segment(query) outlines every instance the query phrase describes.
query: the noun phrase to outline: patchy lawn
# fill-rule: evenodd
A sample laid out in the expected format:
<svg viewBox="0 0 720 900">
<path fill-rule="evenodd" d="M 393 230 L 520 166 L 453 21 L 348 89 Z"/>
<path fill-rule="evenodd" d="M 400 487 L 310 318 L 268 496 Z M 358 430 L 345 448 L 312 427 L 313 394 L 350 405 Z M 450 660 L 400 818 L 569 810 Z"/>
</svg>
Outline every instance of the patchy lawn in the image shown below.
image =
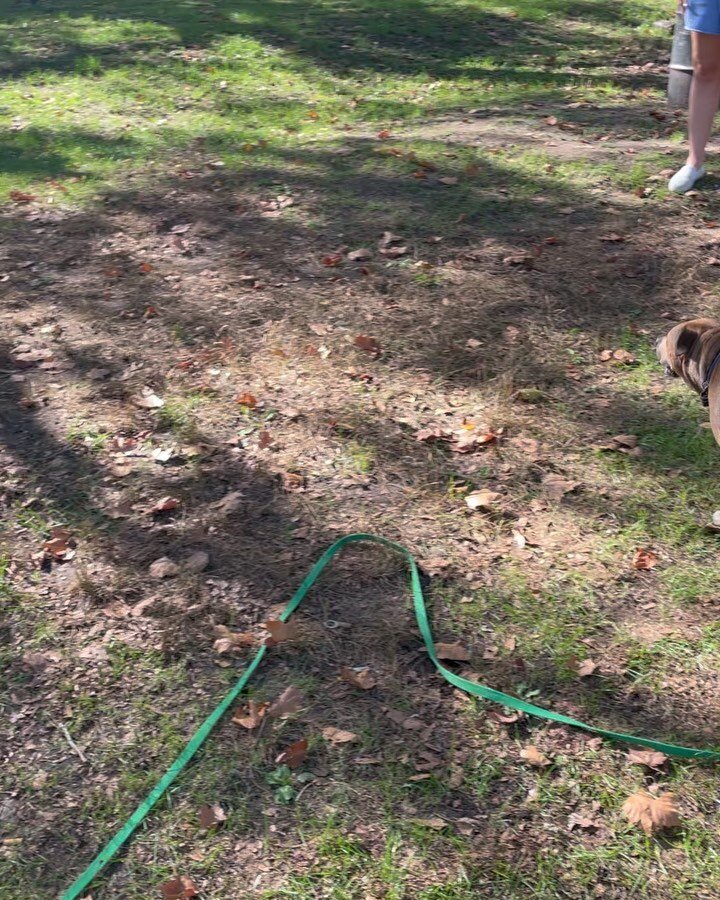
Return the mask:
<svg viewBox="0 0 720 900">
<path fill-rule="evenodd" d="M 667 197 L 664 172 L 682 160 L 683 117 L 664 107 L 668 4 L 595 0 L 279 2 L 260 0 L 0 2 L 0 408 L 2 733 L 0 899 L 52 898 L 73 880 L 157 780 L 245 666 L 264 630 L 327 544 L 350 531 L 371 531 L 405 543 L 423 563 L 437 639 L 465 646 L 470 660 L 449 664 L 488 685 L 609 728 L 705 747 L 718 747 L 720 644 L 717 536 L 705 527 L 716 507 L 720 457 L 697 397 L 663 377 L 654 360 L 654 339 L 677 320 L 717 309 L 720 202 L 709 188 L 687 198 Z M 335 562 L 297 616 L 298 634 L 273 648 L 248 692 L 257 713 L 293 684 L 303 695 L 294 713 L 264 716 L 252 730 L 227 718 L 118 861 L 92 885 L 92 898 L 148 898 L 176 874 L 190 878 L 204 898 L 351 898 L 602 897 L 711 898 L 720 894 L 720 826 L 715 768 L 671 760 L 652 768 L 631 763 L 626 749 L 576 731 L 510 716 L 452 690 L 427 661 L 412 614 L 402 560 L 376 547 L 360 545 Z M 681 825 L 651 837 L 622 816 L 623 802 L 641 788 L 675 793 Z M 275 760 L 288 744 L 307 738 L 308 757 L 294 770 Z M 227 817 L 219 827 L 203 828 L 200 807 L 219 804 Z M 342 666 L 369 667 L 360 687 L 341 677 Z M 491 492 L 475 510 L 466 499 L 478 490 Z"/>
</svg>

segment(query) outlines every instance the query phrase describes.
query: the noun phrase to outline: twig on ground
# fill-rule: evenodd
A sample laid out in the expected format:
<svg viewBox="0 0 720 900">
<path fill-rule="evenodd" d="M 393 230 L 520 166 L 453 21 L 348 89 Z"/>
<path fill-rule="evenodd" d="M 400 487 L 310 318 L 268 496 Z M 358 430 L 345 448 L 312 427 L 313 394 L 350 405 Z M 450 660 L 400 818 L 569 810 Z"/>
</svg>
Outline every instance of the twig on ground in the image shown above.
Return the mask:
<svg viewBox="0 0 720 900">
<path fill-rule="evenodd" d="M 88 762 L 87 758 L 81 749 L 72 738 L 66 726 L 61 723 L 53 723 L 61 732 L 66 739 L 70 747 L 84 763 Z"/>
</svg>

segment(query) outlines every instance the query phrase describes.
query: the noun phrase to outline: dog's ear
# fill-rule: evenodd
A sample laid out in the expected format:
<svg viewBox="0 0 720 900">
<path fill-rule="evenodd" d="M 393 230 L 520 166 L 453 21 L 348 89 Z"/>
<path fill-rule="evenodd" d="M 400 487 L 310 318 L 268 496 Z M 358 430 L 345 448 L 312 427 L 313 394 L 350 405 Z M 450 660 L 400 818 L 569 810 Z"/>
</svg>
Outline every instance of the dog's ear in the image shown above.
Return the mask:
<svg viewBox="0 0 720 900">
<path fill-rule="evenodd" d="M 704 329 L 695 327 L 694 324 L 684 324 L 676 338 L 675 347 L 675 356 L 679 361 L 690 353 L 694 345 L 702 333 Z"/>
</svg>

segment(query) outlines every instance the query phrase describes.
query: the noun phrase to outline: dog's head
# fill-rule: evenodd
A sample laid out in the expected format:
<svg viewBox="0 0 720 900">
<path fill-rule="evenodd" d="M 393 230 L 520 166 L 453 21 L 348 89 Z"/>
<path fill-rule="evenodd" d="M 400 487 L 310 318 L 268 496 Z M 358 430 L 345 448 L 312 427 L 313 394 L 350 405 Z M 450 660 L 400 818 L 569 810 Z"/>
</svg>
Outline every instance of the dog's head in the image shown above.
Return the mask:
<svg viewBox="0 0 720 900">
<path fill-rule="evenodd" d="M 678 324 L 659 340 L 656 346 L 658 359 L 663 366 L 666 374 L 672 377 L 681 377 L 694 390 L 701 392 L 708 365 L 720 349 L 720 319 L 700 318 Z"/>
</svg>

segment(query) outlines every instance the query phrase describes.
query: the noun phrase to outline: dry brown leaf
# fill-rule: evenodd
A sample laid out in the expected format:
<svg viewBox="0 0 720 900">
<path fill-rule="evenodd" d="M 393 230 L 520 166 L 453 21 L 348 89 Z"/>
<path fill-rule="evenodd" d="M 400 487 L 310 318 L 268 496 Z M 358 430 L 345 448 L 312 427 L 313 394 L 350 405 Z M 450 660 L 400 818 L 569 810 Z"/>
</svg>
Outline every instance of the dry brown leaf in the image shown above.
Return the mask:
<svg viewBox="0 0 720 900">
<path fill-rule="evenodd" d="M 385 249 L 395 244 L 403 244 L 404 238 L 389 231 L 385 231 L 378 243 L 378 244 L 381 249 Z"/>
<path fill-rule="evenodd" d="M 364 335 L 358 335 L 354 341 L 354 346 L 363 351 L 376 356 L 381 352 L 381 347 L 378 341 L 371 337 Z"/>
<path fill-rule="evenodd" d="M 322 734 L 326 740 L 333 744 L 342 744 L 354 742 L 358 740 L 358 736 L 354 733 L 330 726 L 323 729 Z"/>
<path fill-rule="evenodd" d="M 165 900 L 188 900 L 199 895 L 196 887 L 190 878 L 186 876 L 178 876 L 161 885 L 160 890 Z"/>
<path fill-rule="evenodd" d="M 429 443 L 442 440 L 450 440 L 452 436 L 451 432 L 438 426 L 432 426 L 416 431 L 415 439 L 420 442 L 424 442 Z"/>
<path fill-rule="evenodd" d="M 343 258 L 342 254 L 336 254 L 328 254 L 322 258 L 322 264 L 326 267 L 335 267 L 339 266 L 343 262 Z"/>
<path fill-rule="evenodd" d="M 307 739 L 300 739 L 287 747 L 277 756 L 275 761 L 277 765 L 286 765 L 291 769 L 296 769 L 304 762 L 307 756 L 308 748 L 308 743 Z"/>
<path fill-rule="evenodd" d="M 680 822 L 679 814 L 676 805 L 675 796 L 671 793 L 654 796 L 641 791 L 630 796 L 623 805 L 622 812 L 632 824 L 639 824 L 648 835 L 652 835 L 661 830 L 678 826 Z"/>
<path fill-rule="evenodd" d="M 210 560 L 209 554 L 204 551 L 198 550 L 191 553 L 180 563 L 180 567 L 183 571 L 197 574 L 205 570 L 209 564 Z"/>
<path fill-rule="evenodd" d="M 578 664 L 577 669 L 578 674 L 582 677 L 587 677 L 593 674 L 597 668 L 598 664 L 591 659 L 587 658 Z"/>
<path fill-rule="evenodd" d="M 580 483 L 566 479 L 559 475 L 553 474 L 547 474 L 542 479 L 542 485 L 545 491 L 552 499 L 559 500 L 567 494 L 572 492 L 578 488 Z"/>
<path fill-rule="evenodd" d="M 260 430 L 259 436 L 258 445 L 260 449 L 266 449 L 274 443 L 274 440 L 270 433 L 267 429 Z"/>
<path fill-rule="evenodd" d="M 514 724 L 523 719 L 525 715 L 521 710 L 506 714 L 497 710 L 492 710 L 488 712 L 488 717 L 493 720 L 502 724 Z"/>
<path fill-rule="evenodd" d="M 248 392 L 243 392 L 236 398 L 236 402 L 240 405 L 251 409 L 256 407 L 258 403 L 257 399 L 252 393 Z"/>
<path fill-rule="evenodd" d="M 200 825 L 203 829 L 208 830 L 220 825 L 226 821 L 227 815 L 221 806 L 217 804 L 211 805 L 201 805 L 199 812 Z"/>
<path fill-rule="evenodd" d="M 576 828 L 585 829 L 598 828 L 599 824 L 592 818 L 575 813 L 572 813 L 568 819 L 568 830 L 572 831 Z"/>
<path fill-rule="evenodd" d="M 372 253 L 369 249 L 365 248 L 361 248 L 354 251 L 349 252 L 347 255 L 348 260 L 354 262 L 369 261 L 372 257 Z"/>
<path fill-rule="evenodd" d="M 292 622 L 285 622 L 273 619 L 269 619 L 263 623 L 263 627 L 269 632 L 269 636 L 265 642 L 268 648 L 282 642 L 294 640 L 297 637 L 298 631 L 296 624 Z"/>
<path fill-rule="evenodd" d="M 648 549 L 638 548 L 634 554 L 632 563 L 634 568 L 638 570 L 648 570 L 654 567 L 659 561 L 657 554 Z"/>
<path fill-rule="evenodd" d="M 522 266 L 529 269 L 533 269 L 535 262 L 535 257 L 529 253 L 521 253 L 509 255 L 503 258 L 503 264 L 510 266 Z"/>
<path fill-rule="evenodd" d="M 250 699 L 246 708 L 237 712 L 233 715 L 232 722 L 246 729 L 251 730 L 259 726 L 265 716 L 268 707 L 268 703 L 257 703 Z"/>
<path fill-rule="evenodd" d="M 520 757 L 530 765 L 534 767 L 543 768 L 550 765 L 551 761 L 533 745 L 527 745 L 520 750 Z"/>
<path fill-rule="evenodd" d="M 221 625 L 215 625 L 213 631 L 217 638 L 229 641 L 235 647 L 245 647 L 252 646 L 258 643 L 258 638 L 253 633 L 247 632 L 233 632 L 227 626 Z"/>
<path fill-rule="evenodd" d="M 9 194 L 10 199 L 19 204 L 31 203 L 37 199 L 36 195 L 31 194 L 20 190 L 11 190 Z"/>
<path fill-rule="evenodd" d="M 600 240 L 603 242 L 617 243 L 626 241 L 624 237 L 614 232 L 612 232 L 606 235 L 600 236 Z"/>
<path fill-rule="evenodd" d="M 371 671 L 368 667 L 351 667 L 343 666 L 341 669 L 341 676 L 342 680 L 354 686 L 363 690 L 369 690 L 375 687 L 377 682 Z"/>
<path fill-rule="evenodd" d="M 301 708 L 305 700 L 303 693 L 295 686 L 291 685 L 268 707 L 267 712 L 268 717 L 283 718 L 293 714 Z"/>
<path fill-rule="evenodd" d="M 453 186 L 458 184 L 458 178 L 451 176 L 446 176 L 438 178 L 439 182 L 447 186 Z"/>
<path fill-rule="evenodd" d="M 133 401 L 137 407 L 147 409 L 158 409 L 164 407 L 164 400 L 152 391 L 148 389 L 133 397 Z"/>
<path fill-rule="evenodd" d="M 611 440 L 617 445 L 631 449 L 637 447 L 638 441 L 638 437 L 630 434 L 619 434 L 612 437 Z"/>
<path fill-rule="evenodd" d="M 179 507 L 181 502 L 179 499 L 169 496 L 167 496 L 160 499 L 150 507 L 149 507 L 147 511 L 149 515 L 156 515 L 171 511 Z"/>
<path fill-rule="evenodd" d="M 645 766 L 649 768 L 656 769 L 661 767 L 668 761 L 668 757 L 663 752 L 648 750 L 630 750 L 627 755 L 627 760 L 631 763 Z"/>
<path fill-rule="evenodd" d="M 497 508 L 498 501 L 502 499 L 502 495 L 498 492 L 487 490 L 474 491 L 466 496 L 465 501 L 467 506 L 472 510 L 492 511 Z"/>
<path fill-rule="evenodd" d="M 241 491 L 232 491 L 227 494 L 220 500 L 212 504 L 213 508 L 218 510 L 223 514 L 227 515 L 236 512 L 242 508 L 244 501 L 244 497 Z"/>
<path fill-rule="evenodd" d="M 436 830 L 440 830 L 448 827 L 448 823 L 444 820 L 438 817 L 432 817 L 428 818 L 411 818 L 407 820 L 412 824 Z"/>
<path fill-rule="evenodd" d="M 444 643 L 440 642 L 436 644 L 436 652 L 439 659 L 459 661 L 470 661 L 470 656 L 468 650 L 464 645 L 458 642 L 452 643 Z"/>
<path fill-rule="evenodd" d="M 43 549 L 45 556 L 58 561 L 69 561 L 76 555 L 76 543 L 68 530 L 60 527 L 51 528 L 51 537 L 43 544 Z"/>
</svg>

